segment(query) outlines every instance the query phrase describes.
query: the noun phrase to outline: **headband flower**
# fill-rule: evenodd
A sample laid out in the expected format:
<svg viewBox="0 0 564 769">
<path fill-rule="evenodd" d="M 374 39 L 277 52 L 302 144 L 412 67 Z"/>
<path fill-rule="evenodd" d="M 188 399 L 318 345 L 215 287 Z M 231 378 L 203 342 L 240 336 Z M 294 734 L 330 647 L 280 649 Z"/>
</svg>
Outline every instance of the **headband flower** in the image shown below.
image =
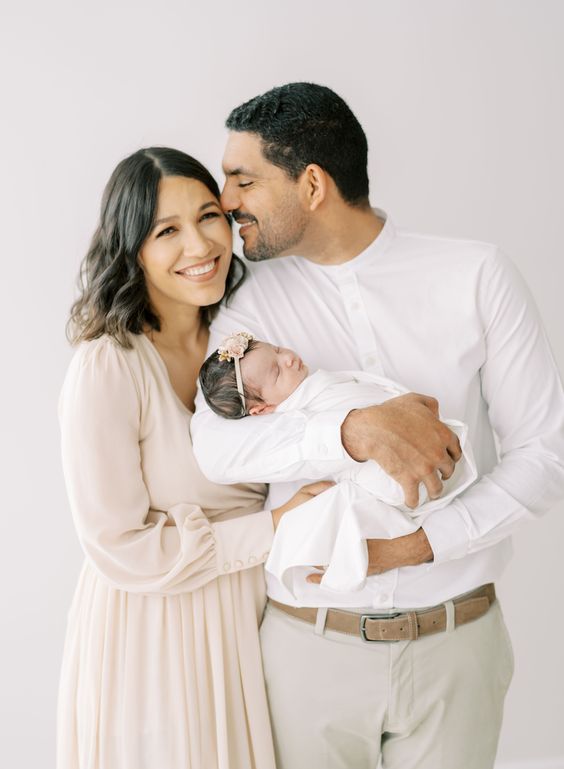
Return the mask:
<svg viewBox="0 0 564 769">
<path fill-rule="evenodd" d="M 248 347 L 250 341 L 252 341 L 254 336 L 246 332 L 240 331 L 232 334 L 228 337 L 224 339 L 221 345 L 218 349 L 218 356 L 221 361 L 231 361 L 231 359 L 238 360 L 243 357 Z"/>
<path fill-rule="evenodd" d="M 250 342 L 254 339 L 253 335 L 244 331 L 240 331 L 232 334 L 224 340 L 218 350 L 219 360 L 229 362 L 233 360 L 235 369 L 237 390 L 241 399 L 244 413 L 247 414 L 245 397 L 240 366 L 239 362 L 247 350 Z"/>
</svg>

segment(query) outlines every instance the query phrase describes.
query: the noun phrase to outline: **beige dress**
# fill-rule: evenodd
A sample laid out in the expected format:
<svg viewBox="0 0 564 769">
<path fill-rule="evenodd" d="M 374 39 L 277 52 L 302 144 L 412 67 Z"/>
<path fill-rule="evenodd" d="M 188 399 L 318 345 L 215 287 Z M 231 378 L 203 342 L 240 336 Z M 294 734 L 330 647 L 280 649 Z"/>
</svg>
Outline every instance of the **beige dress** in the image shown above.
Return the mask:
<svg viewBox="0 0 564 769">
<path fill-rule="evenodd" d="M 58 716 L 58 769 L 275 769 L 257 626 L 266 600 L 262 568 L 273 537 L 271 514 L 262 510 L 264 486 L 218 486 L 206 480 L 193 458 L 189 429 L 191 415 L 173 391 L 164 363 L 152 343 L 142 335 L 132 336 L 133 350 L 122 349 L 108 337 L 80 345 L 71 363 L 61 395 L 60 410 L 64 472 L 74 520 L 86 557 L 69 615 L 60 686 Z"/>
</svg>

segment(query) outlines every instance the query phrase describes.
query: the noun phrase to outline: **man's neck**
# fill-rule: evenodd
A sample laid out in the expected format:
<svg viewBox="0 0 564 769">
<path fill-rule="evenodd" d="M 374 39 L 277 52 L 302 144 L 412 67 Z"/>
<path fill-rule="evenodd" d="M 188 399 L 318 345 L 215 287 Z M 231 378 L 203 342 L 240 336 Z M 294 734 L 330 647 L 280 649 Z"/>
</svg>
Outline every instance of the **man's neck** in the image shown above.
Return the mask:
<svg viewBox="0 0 564 769">
<path fill-rule="evenodd" d="M 343 206 L 339 211 L 329 213 L 325 216 L 309 230 L 307 236 L 295 255 L 299 255 L 315 263 L 325 265 L 338 265 L 349 261 L 364 251 L 379 235 L 383 229 L 384 223 L 371 208 L 356 209 L 350 206 Z"/>
</svg>

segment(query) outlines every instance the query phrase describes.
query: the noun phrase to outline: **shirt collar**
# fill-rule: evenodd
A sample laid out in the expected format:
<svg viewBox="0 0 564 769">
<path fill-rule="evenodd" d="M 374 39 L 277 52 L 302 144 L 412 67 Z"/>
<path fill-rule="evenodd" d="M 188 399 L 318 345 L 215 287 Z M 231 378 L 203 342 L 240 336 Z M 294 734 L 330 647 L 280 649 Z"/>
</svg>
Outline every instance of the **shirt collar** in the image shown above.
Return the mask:
<svg viewBox="0 0 564 769">
<path fill-rule="evenodd" d="M 393 222 L 383 209 L 373 208 L 375 214 L 384 221 L 384 226 L 378 235 L 368 246 L 365 250 L 353 258 L 341 264 L 331 265 L 324 265 L 312 262 L 304 259 L 309 265 L 326 273 L 330 276 L 336 277 L 356 271 L 364 266 L 368 262 L 373 262 L 384 255 L 396 236 L 396 232 Z"/>
</svg>

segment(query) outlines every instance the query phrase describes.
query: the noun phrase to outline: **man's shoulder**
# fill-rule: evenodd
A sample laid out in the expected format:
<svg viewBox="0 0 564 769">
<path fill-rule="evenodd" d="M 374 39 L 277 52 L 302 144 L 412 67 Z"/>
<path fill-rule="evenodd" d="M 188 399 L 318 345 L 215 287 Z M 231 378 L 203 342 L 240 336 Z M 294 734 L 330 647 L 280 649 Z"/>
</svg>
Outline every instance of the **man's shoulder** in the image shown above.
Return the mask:
<svg viewBox="0 0 564 769">
<path fill-rule="evenodd" d="M 499 250 L 497 246 L 490 242 L 466 238 L 458 238 L 426 234 L 405 230 L 398 230 L 394 244 L 395 248 L 409 256 L 416 256 L 420 258 L 443 260 L 458 260 L 479 264 L 495 257 Z"/>
</svg>

